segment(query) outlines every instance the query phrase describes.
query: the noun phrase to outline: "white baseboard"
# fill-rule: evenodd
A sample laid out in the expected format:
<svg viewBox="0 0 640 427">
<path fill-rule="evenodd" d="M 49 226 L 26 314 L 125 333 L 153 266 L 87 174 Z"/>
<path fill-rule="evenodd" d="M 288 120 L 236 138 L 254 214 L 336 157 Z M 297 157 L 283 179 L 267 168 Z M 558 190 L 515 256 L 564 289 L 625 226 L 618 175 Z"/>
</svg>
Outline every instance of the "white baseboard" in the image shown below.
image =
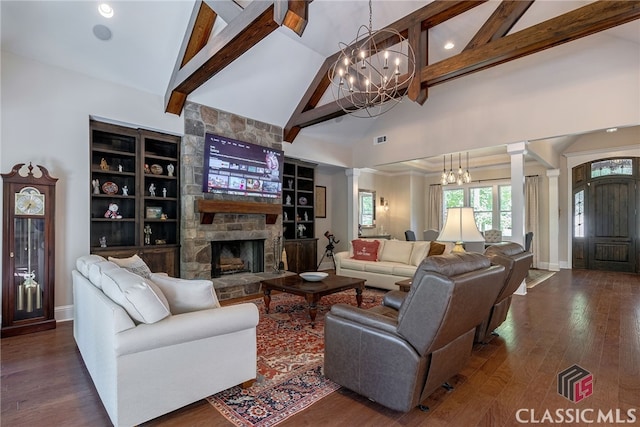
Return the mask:
<svg viewBox="0 0 640 427">
<path fill-rule="evenodd" d="M 59 322 L 68 321 L 73 320 L 73 305 L 66 305 L 68 306 L 63 306 L 55 307 L 54 310 L 54 317 L 58 323 Z"/>
</svg>

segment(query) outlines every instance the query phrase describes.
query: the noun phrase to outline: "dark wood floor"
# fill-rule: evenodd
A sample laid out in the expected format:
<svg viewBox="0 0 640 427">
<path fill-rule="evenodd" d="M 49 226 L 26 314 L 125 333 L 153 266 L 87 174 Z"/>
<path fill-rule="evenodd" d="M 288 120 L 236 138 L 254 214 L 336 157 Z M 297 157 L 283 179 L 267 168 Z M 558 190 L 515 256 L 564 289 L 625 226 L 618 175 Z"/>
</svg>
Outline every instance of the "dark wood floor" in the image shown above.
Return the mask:
<svg viewBox="0 0 640 427">
<path fill-rule="evenodd" d="M 438 390 L 424 402 L 432 409 L 426 413 L 416 409 L 406 414 L 390 411 L 347 390 L 341 389 L 280 425 L 285 426 L 350 426 L 357 424 L 364 426 L 504 426 L 517 425 L 516 412 L 529 421 L 540 420 L 546 410 L 567 409 L 621 410 L 626 420 L 627 410 L 640 407 L 640 275 L 576 270 L 563 270 L 547 281 L 530 290 L 526 297 L 515 296 L 508 320 L 498 330 L 501 335 L 484 346 L 476 346 L 469 366 L 451 381 L 454 391 Z M 71 321 L 59 324 L 56 330 L 3 339 L 1 343 L 1 426 L 108 426 L 109 421 L 74 343 Z M 147 423 L 151 426 L 225 426 L 231 425 L 204 400 Z M 576 404 L 557 394 L 557 373 L 576 363 L 593 374 L 594 390 L 591 396 Z M 640 425 L 640 408 L 634 413 Z"/>
</svg>

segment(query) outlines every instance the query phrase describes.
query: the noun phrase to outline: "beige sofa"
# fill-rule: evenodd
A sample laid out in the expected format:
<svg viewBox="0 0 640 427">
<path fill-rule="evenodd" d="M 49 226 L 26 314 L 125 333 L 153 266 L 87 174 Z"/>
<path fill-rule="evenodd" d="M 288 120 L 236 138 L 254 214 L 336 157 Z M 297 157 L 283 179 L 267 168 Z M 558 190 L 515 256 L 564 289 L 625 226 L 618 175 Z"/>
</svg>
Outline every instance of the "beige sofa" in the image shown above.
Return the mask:
<svg viewBox="0 0 640 427">
<path fill-rule="evenodd" d="M 351 242 L 349 251 L 338 252 L 334 255 L 337 275 L 366 279 L 366 285 L 383 289 L 394 290 L 399 290 L 396 282 L 412 278 L 422 260 L 428 255 L 431 243 L 427 241 L 408 241 L 377 239 L 363 239 L 367 241 L 378 240 L 379 244 L 377 261 L 368 261 L 353 259 L 353 250 Z M 445 245 L 445 253 L 450 253 L 454 246 L 453 243 L 439 242 Z"/>
<path fill-rule="evenodd" d="M 83 360 L 112 423 L 116 426 L 130 426 L 139 424 L 231 387 L 255 378 L 257 365 L 256 328 L 259 318 L 257 307 L 250 303 L 224 307 L 219 306 L 211 281 L 175 279 L 161 274 L 153 274 L 143 277 L 95 255 L 79 257 L 72 273 L 74 298 L 74 337 Z"/>
</svg>

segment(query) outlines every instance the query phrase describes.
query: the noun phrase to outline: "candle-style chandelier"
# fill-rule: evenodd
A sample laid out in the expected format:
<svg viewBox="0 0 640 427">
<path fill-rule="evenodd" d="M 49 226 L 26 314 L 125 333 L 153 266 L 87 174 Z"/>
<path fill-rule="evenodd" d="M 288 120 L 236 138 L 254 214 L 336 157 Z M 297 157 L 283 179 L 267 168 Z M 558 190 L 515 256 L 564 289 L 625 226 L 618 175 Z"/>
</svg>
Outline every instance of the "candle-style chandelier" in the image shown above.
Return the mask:
<svg viewBox="0 0 640 427">
<path fill-rule="evenodd" d="M 469 154 L 467 151 L 466 156 L 466 170 L 462 169 L 461 157 L 461 153 L 458 153 L 459 159 L 459 167 L 456 174 L 453 169 L 453 154 L 450 155 L 450 168 L 447 173 L 446 166 L 446 154 L 443 158 L 443 171 L 441 177 L 441 185 L 455 184 L 459 185 L 466 184 L 471 182 L 471 176 L 469 170 Z"/>
<path fill-rule="evenodd" d="M 369 0 L 369 26 L 361 25 L 355 40 L 348 44 L 339 43 L 340 55 L 328 72 L 328 77 L 332 84 L 332 94 L 338 105 L 348 114 L 360 118 L 376 117 L 390 110 L 401 101 L 415 75 L 415 55 L 407 39 L 394 29 L 388 28 L 372 31 L 372 0 Z"/>
</svg>

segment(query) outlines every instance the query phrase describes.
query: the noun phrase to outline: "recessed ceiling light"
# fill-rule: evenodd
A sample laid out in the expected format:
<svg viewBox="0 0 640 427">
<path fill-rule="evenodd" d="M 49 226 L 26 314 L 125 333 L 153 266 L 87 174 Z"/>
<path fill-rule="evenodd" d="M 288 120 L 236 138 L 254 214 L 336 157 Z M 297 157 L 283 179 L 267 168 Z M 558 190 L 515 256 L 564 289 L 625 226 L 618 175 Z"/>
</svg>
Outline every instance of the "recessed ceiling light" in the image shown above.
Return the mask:
<svg viewBox="0 0 640 427">
<path fill-rule="evenodd" d="M 114 16 L 114 11 L 112 7 L 106 3 L 102 3 L 98 6 L 98 10 L 101 15 L 106 18 L 110 18 Z"/>
<path fill-rule="evenodd" d="M 110 29 L 104 25 L 98 24 L 93 27 L 93 32 L 96 37 L 101 40 L 104 41 L 111 39 L 112 35 L 112 33 Z"/>
<path fill-rule="evenodd" d="M 456 46 L 455 45 L 453 42 L 450 41 L 448 42 L 444 45 L 444 49 L 449 50 Z"/>
<path fill-rule="evenodd" d="M 606 129 L 606 132 L 610 133 L 615 132 L 618 130 L 618 129 L 614 127 L 615 128 L 610 128 Z"/>
</svg>

